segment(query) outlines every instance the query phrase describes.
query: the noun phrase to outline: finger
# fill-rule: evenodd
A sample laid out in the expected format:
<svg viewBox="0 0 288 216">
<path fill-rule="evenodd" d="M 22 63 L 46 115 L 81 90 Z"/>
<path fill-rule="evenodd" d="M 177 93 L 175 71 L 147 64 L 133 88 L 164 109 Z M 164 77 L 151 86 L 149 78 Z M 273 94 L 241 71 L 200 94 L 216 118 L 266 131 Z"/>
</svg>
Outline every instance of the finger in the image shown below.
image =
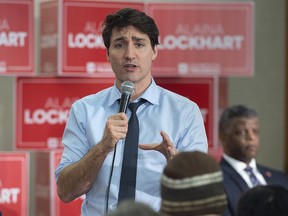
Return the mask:
<svg viewBox="0 0 288 216">
<path fill-rule="evenodd" d="M 139 148 L 141 148 L 143 150 L 159 150 L 157 151 L 161 150 L 162 146 L 161 148 L 161 144 L 157 143 L 153 143 L 155 144 L 139 144 Z"/>
<path fill-rule="evenodd" d="M 163 141 L 169 141 L 169 137 L 168 134 L 167 134 L 163 131 L 161 131 L 160 133 L 161 137 L 162 135 Z"/>
<path fill-rule="evenodd" d="M 109 119 L 114 120 L 127 120 L 128 119 L 125 113 L 119 113 L 109 116 L 108 120 Z"/>
</svg>

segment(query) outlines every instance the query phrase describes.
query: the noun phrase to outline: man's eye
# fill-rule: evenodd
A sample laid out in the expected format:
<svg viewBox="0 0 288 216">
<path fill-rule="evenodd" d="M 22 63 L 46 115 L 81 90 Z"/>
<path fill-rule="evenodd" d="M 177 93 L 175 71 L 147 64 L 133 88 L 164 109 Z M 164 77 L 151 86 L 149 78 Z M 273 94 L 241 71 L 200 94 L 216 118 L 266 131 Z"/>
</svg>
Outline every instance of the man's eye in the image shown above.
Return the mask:
<svg viewBox="0 0 288 216">
<path fill-rule="evenodd" d="M 244 130 L 236 130 L 235 133 L 237 135 L 242 136 L 246 135 L 246 131 Z"/>
<path fill-rule="evenodd" d="M 141 43 L 137 43 L 136 46 L 136 47 L 140 47 L 139 48 L 144 46 L 145 45 Z"/>
<path fill-rule="evenodd" d="M 119 44 L 115 44 L 114 47 L 116 48 L 120 48 L 124 47 L 124 44 L 122 43 L 117 43 Z"/>
</svg>

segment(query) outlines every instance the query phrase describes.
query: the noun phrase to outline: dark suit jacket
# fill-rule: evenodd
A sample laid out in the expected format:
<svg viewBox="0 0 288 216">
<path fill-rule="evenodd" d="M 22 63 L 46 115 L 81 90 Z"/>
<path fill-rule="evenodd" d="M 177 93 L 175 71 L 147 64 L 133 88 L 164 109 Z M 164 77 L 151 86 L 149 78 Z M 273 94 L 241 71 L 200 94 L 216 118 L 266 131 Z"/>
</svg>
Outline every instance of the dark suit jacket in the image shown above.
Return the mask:
<svg viewBox="0 0 288 216">
<path fill-rule="evenodd" d="M 224 188 L 226 192 L 228 201 L 228 207 L 226 211 L 225 212 L 224 216 L 236 216 L 237 204 L 240 197 L 243 193 L 244 192 L 249 189 L 248 185 L 246 183 L 233 167 L 222 157 L 220 161 L 220 167 L 223 173 L 224 177 Z M 274 184 L 281 185 L 288 189 L 288 177 L 284 173 L 264 166 L 257 164 L 257 167 L 259 171 L 263 176 L 268 184 Z"/>
</svg>

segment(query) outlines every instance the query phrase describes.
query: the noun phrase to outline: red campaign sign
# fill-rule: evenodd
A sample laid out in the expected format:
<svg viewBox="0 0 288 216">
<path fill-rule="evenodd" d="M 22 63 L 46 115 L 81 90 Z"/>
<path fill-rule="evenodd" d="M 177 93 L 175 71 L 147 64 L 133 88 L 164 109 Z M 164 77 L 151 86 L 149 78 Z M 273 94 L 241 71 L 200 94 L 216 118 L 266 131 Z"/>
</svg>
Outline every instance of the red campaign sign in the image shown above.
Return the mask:
<svg viewBox="0 0 288 216">
<path fill-rule="evenodd" d="M 0 210 L 3 216 L 7 215 L 22 216 L 28 216 L 29 204 L 29 185 L 28 181 L 29 177 L 29 157 L 28 153 L 22 152 L 21 153 L 15 152 L 0 152 L 0 171 L 1 169 L 0 176 Z"/>
<path fill-rule="evenodd" d="M 17 78 L 17 88 L 15 116 L 16 116 L 16 149 L 49 149 L 62 148 L 61 140 L 66 123 L 70 108 L 73 102 L 78 99 L 89 94 L 93 94 L 103 89 L 113 85 L 115 79 L 77 78 Z"/>
<path fill-rule="evenodd" d="M 0 75 L 34 75 L 34 6 L 32 0 L 0 0 Z"/>
<path fill-rule="evenodd" d="M 254 5 L 252 2 L 246 3 L 190 3 L 154 4 L 152 3 L 148 5 L 148 12 L 154 19 L 159 28 L 160 34 L 160 43 L 158 56 L 154 64 L 154 72 L 156 76 L 177 76 L 181 75 L 186 76 L 213 76 L 217 75 L 226 76 L 250 76 L 254 74 L 254 44 L 253 19 Z"/>
<path fill-rule="evenodd" d="M 41 50 L 41 60 L 40 64 L 41 70 L 40 74 L 55 74 L 85 76 L 89 75 L 101 77 L 109 77 L 113 76 L 110 65 L 106 59 L 106 50 L 103 44 L 101 26 L 106 15 L 123 7 L 127 6 L 142 10 L 143 8 L 143 3 L 138 3 L 98 2 L 70 1 L 61 2 L 57 1 L 41 2 L 40 7 L 41 15 L 40 36 L 41 40 L 40 44 Z M 59 28 L 64 30 L 58 33 L 58 24 L 62 26 Z"/>
<path fill-rule="evenodd" d="M 214 103 L 215 99 L 214 88 L 214 80 L 211 78 L 207 78 L 203 79 L 199 78 L 177 78 L 173 79 L 165 78 L 159 78 L 155 80 L 159 85 L 170 90 L 186 97 L 195 102 L 199 107 L 203 117 L 208 141 L 209 149 L 215 145 L 214 134 L 214 114 L 217 109 Z"/>
</svg>

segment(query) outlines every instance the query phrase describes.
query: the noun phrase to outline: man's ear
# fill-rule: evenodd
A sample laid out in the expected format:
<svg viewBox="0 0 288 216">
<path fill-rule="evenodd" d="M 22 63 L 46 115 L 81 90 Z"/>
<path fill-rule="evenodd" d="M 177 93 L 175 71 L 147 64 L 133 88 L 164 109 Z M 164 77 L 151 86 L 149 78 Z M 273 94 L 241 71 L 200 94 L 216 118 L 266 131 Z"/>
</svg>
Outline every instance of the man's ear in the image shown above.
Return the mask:
<svg viewBox="0 0 288 216">
<path fill-rule="evenodd" d="M 153 49 L 152 58 L 152 60 L 153 62 L 156 58 L 158 54 L 158 48 L 156 45 Z"/>
</svg>

